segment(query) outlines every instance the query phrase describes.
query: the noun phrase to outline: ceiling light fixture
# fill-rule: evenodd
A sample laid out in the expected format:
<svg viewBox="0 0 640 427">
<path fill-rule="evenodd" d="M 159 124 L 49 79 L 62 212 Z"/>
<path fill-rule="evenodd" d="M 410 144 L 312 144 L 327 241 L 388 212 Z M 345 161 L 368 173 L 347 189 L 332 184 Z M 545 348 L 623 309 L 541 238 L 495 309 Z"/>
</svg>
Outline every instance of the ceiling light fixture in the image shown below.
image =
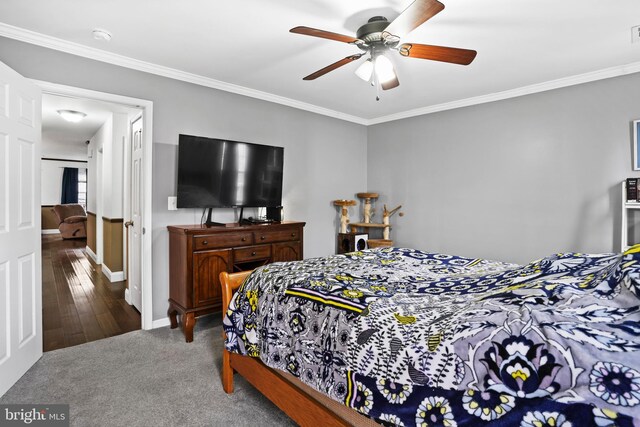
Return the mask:
<svg viewBox="0 0 640 427">
<path fill-rule="evenodd" d="M 388 57 L 381 53 L 377 53 L 373 58 L 369 58 L 356 69 L 355 74 L 364 81 L 371 81 L 371 80 L 375 72 L 375 82 L 382 84 L 390 82 L 397 78 L 397 76 L 392 62 Z"/>
<path fill-rule="evenodd" d="M 107 42 L 111 40 L 112 36 L 112 35 L 109 31 L 102 29 L 96 28 L 92 30 L 93 38 L 97 40 L 107 41 Z"/>
<path fill-rule="evenodd" d="M 71 110 L 57 110 L 57 112 L 64 120 L 75 123 L 79 122 L 87 116 L 85 113 L 79 111 Z"/>
<path fill-rule="evenodd" d="M 350 55 L 304 77 L 305 81 L 314 80 L 330 72 L 368 55 L 364 64 L 357 68 L 356 75 L 378 89 L 385 91 L 398 87 L 400 83 L 393 64 L 388 56 L 391 50 L 396 51 L 403 57 L 431 60 L 469 66 L 476 56 L 477 52 L 473 50 L 414 43 L 400 43 L 404 37 L 443 10 L 445 6 L 439 0 L 413 0 L 410 5 L 391 22 L 385 16 L 373 16 L 364 24 L 357 29 L 355 36 L 345 35 L 310 27 L 302 26 L 291 28 L 289 32 L 351 44 L 356 46 L 362 53 Z"/>
<path fill-rule="evenodd" d="M 375 59 L 375 65 L 374 67 L 377 79 L 382 84 L 389 82 L 396 78 L 396 74 L 392 63 L 390 59 L 383 54 L 379 54 Z"/>
<path fill-rule="evenodd" d="M 374 68 L 373 64 L 372 59 L 368 59 L 358 67 L 355 72 L 356 75 L 363 80 L 368 82 L 371 79 Z"/>
</svg>

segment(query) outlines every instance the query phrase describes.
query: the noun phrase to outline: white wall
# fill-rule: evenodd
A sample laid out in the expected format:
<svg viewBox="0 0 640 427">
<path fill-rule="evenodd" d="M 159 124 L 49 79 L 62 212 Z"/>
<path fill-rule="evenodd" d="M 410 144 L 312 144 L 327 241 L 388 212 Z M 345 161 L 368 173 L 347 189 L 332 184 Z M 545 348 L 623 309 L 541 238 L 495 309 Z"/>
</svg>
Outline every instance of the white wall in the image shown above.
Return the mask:
<svg viewBox="0 0 640 427">
<path fill-rule="evenodd" d="M 86 161 L 87 157 L 86 152 L 86 144 L 84 141 L 76 143 L 64 142 L 53 140 L 49 138 L 42 138 L 42 158 L 52 158 L 70 160 L 81 160 Z"/>
<path fill-rule="evenodd" d="M 110 153 L 109 147 L 113 138 L 113 118 L 111 115 L 91 139 L 87 147 L 88 164 L 87 187 L 87 211 L 96 215 L 96 262 L 101 265 L 103 258 L 103 226 L 102 217 L 104 214 L 105 198 L 109 201 L 110 193 L 110 184 L 104 185 L 105 182 L 109 183 L 111 178 L 109 166 L 105 168 L 105 150 Z"/>
<path fill-rule="evenodd" d="M 61 204 L 63 168 L 86 168 L 88 163 L 41 160 L 41 205 L 45 206 Z"/>
<path fill-rule="evenodd" d="M 88 187 L 87 210 L 96 214 L 96 252 L 98 263 L 102 262 L 103 256 L 103 226 L 102 217 L 112 218 L 123 218 L 124 148 L 128 130 L 128 118 L 126 113 L 113 113 L 91 139 L 86 151 L 90 157 L 88 163 Z"/>
<path fill-rule="evenodd" d="M 52 205 L 59 204 L 61 200 L 63 167 L 78 168 L 87 168 L 87 158 L 86 145 L 84 142 L 77 144 L 72 144 L 61 142 L 47 138 L 43 138 L 42 143 L 42 151 L 41 158 L 46 159 L 71 160 L 80 160 L 86 163 L 45 160 L 41 160 L 41 205 Z"/>
<path fill-rule="evenodd" d="M 99 165 L 102 161 L 103 156 L 98 156 L 102 152 L 104 156 L 105 147 L 109 146 L 112 139 L 113 129 L 113 118 L 109 117 L 102 126 L 90 140 L 89 144 L 87 145 L 88 169 L 87 206 L 87 210 L 97 214 L 98 208 L 98 199 L 104 197 L 102 181 L 103 175 L 99 171 Z M 107 182 L 110 178 L 110 170 L 105 171 Z"/>
<path fill-rule="evenodd" d="M 123 218 L 123 202 L 124 164 L 124 150 L 128 129 L 128 119 L 127 114 L 119 113 L 114 113 L 112 117 L 112 126 L 111 139 L 109 144 L 105 145 L 104 172 L 103 186 L 105 190 L 103 195 L 104 207 L 103 215 L 108 218 Z"/>
</svg>

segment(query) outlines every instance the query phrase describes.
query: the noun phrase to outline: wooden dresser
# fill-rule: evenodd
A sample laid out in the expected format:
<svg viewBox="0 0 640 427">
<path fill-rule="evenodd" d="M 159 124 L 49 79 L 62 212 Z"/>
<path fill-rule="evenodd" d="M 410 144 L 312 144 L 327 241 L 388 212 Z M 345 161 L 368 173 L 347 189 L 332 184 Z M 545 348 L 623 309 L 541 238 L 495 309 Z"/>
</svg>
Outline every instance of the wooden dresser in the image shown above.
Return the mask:
<svg viewBox="0 0 640 427">
<path fill-rule="evenodd" d="M 169 226 L 170 286 L 168 315 L 171 321 L 171 328 L 176 328 L 178 324 L 177 314 L 181 315 L 186 342 L 193 342 L 193 330 L 197 316 L 221 310 L 221 291 L 219 275 L 222 271 L 233 272 L 248 270 L 273 262 L 299 260 L 303 259 L 303 232 L 304 222 L 283 221 L 279 223 L 252 225 L 227 224 L 223 226 L 204 227 L 199 225 L 183 225 Z"/>
</svg>

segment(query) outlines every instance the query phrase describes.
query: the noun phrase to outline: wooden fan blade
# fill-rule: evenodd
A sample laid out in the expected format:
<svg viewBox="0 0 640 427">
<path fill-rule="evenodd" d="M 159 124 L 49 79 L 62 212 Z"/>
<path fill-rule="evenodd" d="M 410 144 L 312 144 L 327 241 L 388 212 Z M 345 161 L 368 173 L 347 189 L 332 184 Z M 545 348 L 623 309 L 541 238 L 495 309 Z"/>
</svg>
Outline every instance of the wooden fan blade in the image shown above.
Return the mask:
<svg viewBox="0 0 640 427">
<path fill-rule="evenodd" d="M 436 0 L 416 0 L 411 4 L 393 21 L 384 29 L 383 38 L 385 32 L 401 38 L 434 16 L 445 8 L 445 5 Z"/>
<path fill-rule="evenodd" d="M 394 79 L 387 82 L 381 84 L 381 86 L 383 90 L 387 90 L 392 89 L 398 86 L 399 86 L 399 81 L 397 77 L 397 75 Z"/>
<path fill-rule="evenodd" d="M 353 61 L 358 59 L 364 55 L 364 54 L 359 54 L 346 57 L 309 75 L 303 78 L 303 80 L 313 80 L 327 73 L 332 71 Z"/>
<path fill-rule="evenodd" d="M 475 50 L 464 49 L 440 46 L 429 45 L 410 43 L 405 43 L 400 46 L 399 53 L 403 56 L 415 58 L 432 60 L 463 65 L 468 65 L 473 61 L 477 54 Z"/>
<path fill-rule="evenodd" d="M 353 37 L 331 32 L 302 26 L 299 26 L 294 28 L 290 29 L 290 32 L 305 35 L 323 38 L 342 42 L 347 43 L 355 43 L 361 41 L 358 39 Z"/>
</svg>

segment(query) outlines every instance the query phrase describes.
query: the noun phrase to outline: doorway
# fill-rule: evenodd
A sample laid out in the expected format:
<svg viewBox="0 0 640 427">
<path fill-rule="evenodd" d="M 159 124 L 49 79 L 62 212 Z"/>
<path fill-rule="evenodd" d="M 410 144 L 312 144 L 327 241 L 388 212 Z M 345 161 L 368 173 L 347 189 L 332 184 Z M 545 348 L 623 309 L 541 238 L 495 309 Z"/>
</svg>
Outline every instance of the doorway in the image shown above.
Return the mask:
<svg viewBox="0 0 640 427">
<path fill-rule="evenodd" d="M 96 231 L 92 249 L 87 241 L 87 252 L 95 262 L 102 264 L 102 270 L 108 280 L 104 282 L 118 282 L 124 280 L 132 271 L 136 272 L 139 301 L 140 321 L 142 329 L 152 329 L 151 244 L 151 236 L 145 232 L 151 229 L 151 208 L 152 110 L 153 104 L 149 101 L 39 81 L 32 81 L 42 89 L 43 94 L 111 104 L 121 110 L 130 112 L 135 110 L 137 114 L 127 114 L 124 132 L 132 136 L 132 123 L 137 122 L 145 131 L 139 133 L 139 151 L 136 157 L 129 152 L 130 137 L 117 140 L 116 149 L 105 153 L 105 147 L 88 147 L 88 156 L 97 160 L 101 156 L 100 166 L 104 163 L 104 157 L 120 153 L 123 157 L 120 172 L 112 170 L 103 174 L 105 168 L 101 166 L 101 173 L 93 177 L 95 185 L 102 179 L 110 183 L 119 181 L 127 189 L 122 196 L 120 216 L 114 215 L 113 204 L 102 203 L 106 194 L 94 194 L 98 197 L 93 205 L 98 212 L 93 212 Z M 116 236 L 120 235 L 124 253 L 120 256 L 104 242 L 104 233 L 110 233 Z M 131 176 L 132 164 L 135 157 L 138 162 L 138 189 L 134 191 L 129 190 L 132 180 L 125 178 Z M 137 232 L 134 236 L 133 227 L 123 227 L 128 223 L 136 224 Z M 109 185 L 100 185 L 102 191 L 111 192 Z M 77 248 L 72 247 L 69 254 L 77 253 Z M 90 193 L 86 204 L 91 205 L 91 197 Z M 79 261 L 74 265 L 88 267 Z M 137 251 L 140 256 L 131 256 L 133 251 Z M 88 174 L 89 187 L 93 176 Z M 138 208 L 134 214 L 131 210 L 134 205 Z M 119 266 L 113 259 L 122 261 Z M 131 304 L 132 297 L 126 300 Z M 88 214 L 88 223 L 92 220 Z M 98 199 L 102 206 L 98 207 Z M 125 294 L 130 295 L 125 289 Z"/>
</svg>

